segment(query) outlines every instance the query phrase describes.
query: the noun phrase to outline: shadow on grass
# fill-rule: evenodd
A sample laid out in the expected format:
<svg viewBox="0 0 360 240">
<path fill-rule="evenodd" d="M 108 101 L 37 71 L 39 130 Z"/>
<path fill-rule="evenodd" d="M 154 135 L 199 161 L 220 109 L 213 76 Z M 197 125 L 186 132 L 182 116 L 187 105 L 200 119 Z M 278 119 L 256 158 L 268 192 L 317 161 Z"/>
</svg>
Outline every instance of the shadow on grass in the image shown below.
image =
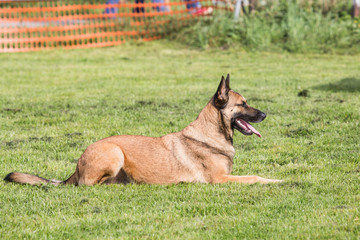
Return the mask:
<svg viewBox="0 0 360 240">
<path fill-rule="evenodd" d="M 312 87 L 315 89 L 327 91 L 341 92 L 339 91 L 348 92 L 359 92 L 360 90 L 360 78 L 345 78 L 335 83 L 325 84 L 324 84 Z"/>
</svg>

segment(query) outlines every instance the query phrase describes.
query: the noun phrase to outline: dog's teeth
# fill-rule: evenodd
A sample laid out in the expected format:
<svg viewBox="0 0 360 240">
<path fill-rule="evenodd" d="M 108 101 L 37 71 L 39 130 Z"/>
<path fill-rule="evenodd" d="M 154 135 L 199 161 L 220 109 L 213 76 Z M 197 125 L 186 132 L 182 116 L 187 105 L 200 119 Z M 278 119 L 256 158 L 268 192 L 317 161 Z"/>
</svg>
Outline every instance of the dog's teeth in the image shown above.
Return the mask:
<svg viewBox="0 0 360 240">
<path fill-rule="evenodd" d="M 244 126 L 241 122 L 240 120 L 237 120 L 238 125 L 243 128 L 244 128 Z"/>
</svg>

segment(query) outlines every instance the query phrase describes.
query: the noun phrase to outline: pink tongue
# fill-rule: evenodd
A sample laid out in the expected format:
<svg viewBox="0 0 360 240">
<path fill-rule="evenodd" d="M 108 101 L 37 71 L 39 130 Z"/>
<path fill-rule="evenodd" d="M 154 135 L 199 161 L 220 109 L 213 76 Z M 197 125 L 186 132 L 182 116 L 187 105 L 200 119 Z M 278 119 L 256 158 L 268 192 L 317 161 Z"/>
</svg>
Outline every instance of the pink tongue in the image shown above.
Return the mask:
<svg viewBox="0 0 360 240">
<path fill-rule="evenodd" d="M 255 134 L 259 137 L 261 138 L 261 134 L 251 125 L 247 122 L 241 119 L 240 118 L 241 123 Z"/>
</svg>

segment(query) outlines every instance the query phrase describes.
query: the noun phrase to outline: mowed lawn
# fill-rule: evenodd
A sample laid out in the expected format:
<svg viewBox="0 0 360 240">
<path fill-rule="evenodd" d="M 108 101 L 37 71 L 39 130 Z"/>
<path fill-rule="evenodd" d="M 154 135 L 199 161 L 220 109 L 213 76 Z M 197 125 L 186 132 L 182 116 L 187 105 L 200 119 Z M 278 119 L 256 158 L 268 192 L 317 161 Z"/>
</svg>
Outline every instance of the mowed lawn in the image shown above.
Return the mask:
<svg viewBox="0 0 360 240">
<path fill-rule="evenodd" d="M 360 56 L 316 55 L 246 52 L 239 50 L 194 50 L 164 41 L 143 44 L 128 44 L 104 49 L 61 50 L 27 53 L 0 54 L 0 178 L 12 171 L 20 171 L 63 180 L 74 172 L 77 160 L 88 145 L 107 136 L 125 134 L 159 136 L 180 130 L 192 122 L 214 93 L 223 74 L 231 73 L 231 87 L 245 96 L 249 104 L 266 112 L 268 116 L 265 121 L 254 125 L 263 137 L 245 136 L 236 131 L 234 141 L 236 152 L 233 169 L 233 175 L 255 174 L 263 177 L 283 179 L 284 183 L 269 185 L 220 184 L 136 185 L 102 185 L 91 187 L 58 186 L 27 186 L 0 182 L 0 239 L 263 239 L 360 239 Z"/>
</svg>

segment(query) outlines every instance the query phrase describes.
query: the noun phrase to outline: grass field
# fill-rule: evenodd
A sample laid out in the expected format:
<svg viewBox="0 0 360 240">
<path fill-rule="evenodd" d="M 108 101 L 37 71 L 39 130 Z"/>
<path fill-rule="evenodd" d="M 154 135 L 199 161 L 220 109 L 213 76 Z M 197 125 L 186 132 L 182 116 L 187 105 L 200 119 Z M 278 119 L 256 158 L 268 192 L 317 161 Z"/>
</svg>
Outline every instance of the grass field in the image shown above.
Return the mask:
<svg viewBox="0 0 360 240">
<path fill-rule="evenodd" d="M 255 53 L 232 49 L 227 51 L 213 50 L 199 51 L 161 41 L 143 44 L 128 44 L 113 48 L 9 54 L 0 54 L 0 175 L 4 177 L 7 173 L 15 170 L 63 180 L 73 173 L 78 158 L 90 143 L 111 135 L 128 134 L 159 136 L 182 129 L 195 119 L 215 91 L 221 76 L 231 73 L 231 87 L 244 95 L 250 104 L 266 112 L 268 116 L 265 121 L 255 125 L 264 138 L 235 133 L 234 145 L 237 151 L 234 161 L 233 175 L 255 174 L 263 177 L 283 179 L 283 183 L 271 185 L 259 185 L 225 184 L 221 185 L 185 184 L 164 186 L 152 185 L 104 185 L 91 187 L 53 186 L 25 186 L 0 182 L 0 235 L 2 239 L 234 239 L 360 239 L 360 125 L 360 56 L 282 54 L 278 53 Z"/>
</svg>

